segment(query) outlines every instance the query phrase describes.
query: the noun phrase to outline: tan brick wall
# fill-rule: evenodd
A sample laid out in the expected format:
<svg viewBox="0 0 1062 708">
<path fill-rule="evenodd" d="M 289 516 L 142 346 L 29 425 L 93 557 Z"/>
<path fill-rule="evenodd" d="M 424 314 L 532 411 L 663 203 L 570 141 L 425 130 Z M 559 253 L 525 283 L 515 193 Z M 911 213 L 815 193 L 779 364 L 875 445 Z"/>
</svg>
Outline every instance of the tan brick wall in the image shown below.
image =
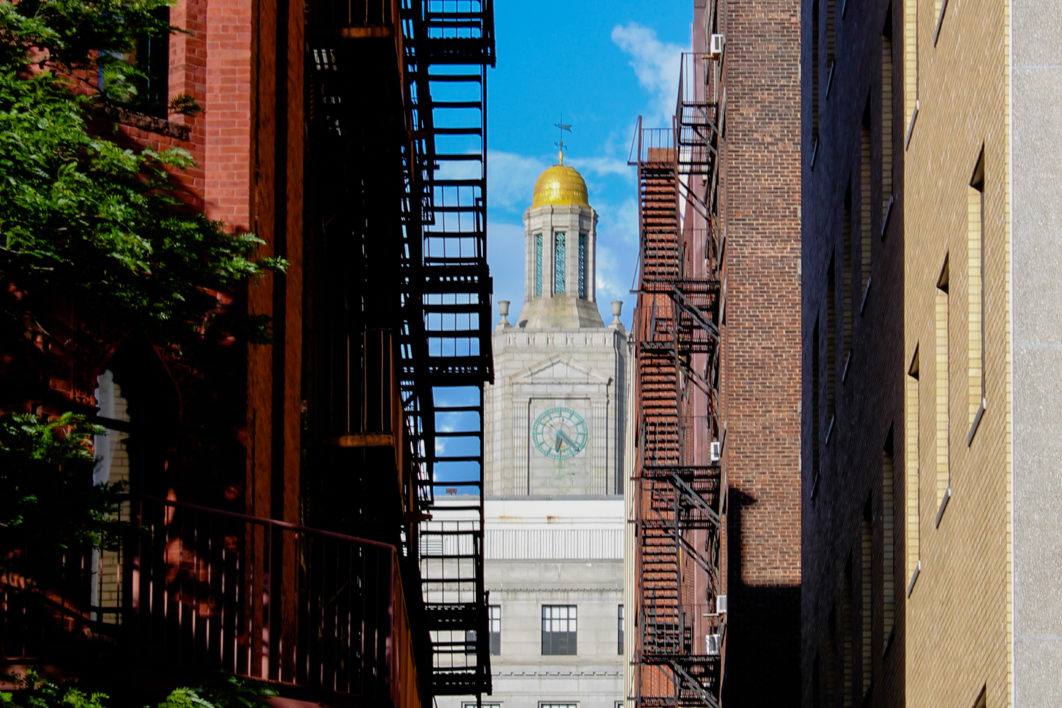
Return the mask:
<svg viewBox="0 0 1062 708">
<path fill-rule="evenodd" d="M 811 164 L 811 118 L 805 121 L 804 263 L 805 335 L 815 322 L 840 322 L 826 313 L 829 262 L 839 262 L 845 235 L 841 201 L 849 188 L 862 200 L 862 118 L 869 97 L 873 171 L 878 175 L 883 158 L 894 157 L 896 202 L 885 225 L 887 178 L 876 178 L 870 195 L 884 207 L 872 216 L 871 285 L 852 329 L 850 360 L 822 362 L 841 370 L 834 428 L 824 419 L 811 421 L 811 396 L 829 395 L 805 386 L 805 464 L 812 463 L 812 425 L 822 431 L 820 483 L 812 490 L 810 471 L 804 475 L 803 704 L 972 706 L 985 685 L 988 705 L 1008 705 L 1010 692 L 1009 655 L 1010 637 L 1009 338 L 1007 24 L 1005 5 L 987 0 L 945 4 L 908 1 L 891 3 L 893 72 L 881 71 L 887 3 L 853 4 L 838 19 L 838 68 L 827 90 L 826 67 L 822 67 L 821 140 Z M 872 561 L 872 652 L 868 668 L 865 653 L 830 651 L 842 643 L 843 614 L 865 623 L 863 608 L 851 608 L 843 589 L 864 580 L 854 575 L 865 508 L 872 509 L 874 547 L 890 543 L 898 566 L 892 584 L 899 594 L 895 632 L 885 625 L 883 553 Z M 980 329 L 979 310 L 969 299 L 970 184 L 983 143 L 985 152 L 984 206 L 987 409 L 969 446 L 972 386 L 980 373 L 971 367 L 971 326 Z M 895 104 L 892 147 L 884 134 L 892 121 L 880 114 L 883 78 L 892 75 Z M 839 678 L 853 673 L 871 676 L 870 695 L 842 694 Z M 891 429 L 894 489 L 883 492 L 883 446 Z M 826 334 L 805 343 L 805 368 L 812 361 L 812 346 L 825 353 Z M 838 290 L 857 273 L 835 275 Z M 804 73 L 804 86 L 813 86 L 810 66 Z M 814 33 L 804 26 L 805 46 Z M 946 286 L 940 279 L 947 263 Z"/>
<path fill-rule="evenodd" d="M 1010 558 L 1008 362 L 1009 313 L 1008 154 L 1008 4 L 986 0 L 946 3 L 942 21 L 935 3 L 917 3 L 917 112 L 904 158 L 904 262 L 905 357 L 909 362 L 917 346 L 920 353 L 919 548 L 921 568 L 906 605 L 906 704 L 914 706 L 973 706 L 984 684 L 988 706 L 1010 704 Z M 970 445 L 970 326 L 981 327 L 970 318 L 968 211 L 970 183 L 983 143 L 985 160 L 984 192 L 986 409 Z M 948 263 L 947 322 L 942 324 L 937 284 L 946 258 Z M 910 53 L 904 71 L 910 85 L 915 67 Z M 946 407 L 947 424 L 943 429 L 937 420 Z M 938 346 L 944 331 L 946 325 L 947 347 Z M 950 487 L 943 513 L 939 502 Z M 945 407 L 940 387 L 947 383 Z"/>
</svg>

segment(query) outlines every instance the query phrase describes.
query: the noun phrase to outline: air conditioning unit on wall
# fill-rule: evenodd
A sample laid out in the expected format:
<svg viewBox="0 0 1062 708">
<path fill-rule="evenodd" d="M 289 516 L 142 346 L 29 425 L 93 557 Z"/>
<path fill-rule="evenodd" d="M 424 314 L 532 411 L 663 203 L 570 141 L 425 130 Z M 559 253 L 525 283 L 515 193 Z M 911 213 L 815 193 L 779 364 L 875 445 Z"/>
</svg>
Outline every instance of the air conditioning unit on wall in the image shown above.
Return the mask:
<svg viewBox="0 0 1062 708">
<path fill-rule="evenodd" d="M 706 634 L 706 654 L 710 656 L 719 656 L 721 649 L 721 634 Z"/>
<path fill-rule="evenodd" d="M 709 54 L 712 59 L 720 59 L 723 53 L 725 40 L 723 34 L 711 34 L 709 46 Z"/>
</svg>

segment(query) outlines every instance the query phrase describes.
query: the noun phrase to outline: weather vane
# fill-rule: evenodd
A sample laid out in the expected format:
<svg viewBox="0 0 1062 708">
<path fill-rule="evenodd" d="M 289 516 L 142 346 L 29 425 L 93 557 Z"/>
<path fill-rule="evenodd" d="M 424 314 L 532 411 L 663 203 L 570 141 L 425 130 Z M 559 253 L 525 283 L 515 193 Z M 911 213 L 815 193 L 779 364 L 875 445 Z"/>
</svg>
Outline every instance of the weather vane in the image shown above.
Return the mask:
<svg viewBox="0 0 1062 708">
<path fill-rule="evenodd" d="M 563 139 L 563 135 L 565 131 L 569 133 L 573 132 L 571 124 L 566 124 L 562 122 L 558 122 L 554 124 L 560 131 L 560 139 L 555 144 L 559 149 L 559 164 L 563 165 L 563 161 L 565 145 Z"/>
</svg>

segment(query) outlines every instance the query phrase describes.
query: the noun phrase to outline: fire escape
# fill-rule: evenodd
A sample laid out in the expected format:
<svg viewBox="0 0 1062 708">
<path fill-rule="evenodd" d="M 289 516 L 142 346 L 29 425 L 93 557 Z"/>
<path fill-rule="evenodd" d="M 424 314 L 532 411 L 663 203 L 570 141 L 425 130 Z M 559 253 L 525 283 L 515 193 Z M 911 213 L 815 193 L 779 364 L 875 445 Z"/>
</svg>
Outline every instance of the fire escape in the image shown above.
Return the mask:
<svg viewBox="0 0 1062 708">
<path fill-rule="evenodd" d="M 410 257 L 403 278 L 404 302 L 409 314 L 401 343 L 405 365 L 402 384 L 405 404 L 420 427 L 414 431 L 414 455 L 423 474 L 420 494 L 431 519 L 420 524 L 419 542 L 426 622 L 433 643 L 432 686 L 435 695 L 489 694 L 491 686 L 487 608 L 483 563 L 482 383 L 493 379 L 490 331 L 491 286 L 486 257 L 486 66 L 494 64 L 493 0 L 403 0 L 404 58 L 411 117 L 410 179 L 407 242 Z"/>
<path fill-rule="evenodd" d="M 641 252 L 638 309 L 635 319 L 637 401 L 641 415 L 638 437 L 636 594 L 639 604 L 634 697 L 638 707 L 719 706 L 725 638 L 725 600 L 721 570 L 721 546 L 727 485 L 721 462 L 722 429 L 717 389 L 721 302 L 719 245 L 714 229 L 714 192 L 718 139 L 716 103 L 707 102 L 700 55 L 685 55 L 673 129 L 643 129 L 640 120 L 631 162 L 638 165 Z"/>
<path fill-rule="evenodd" d="M 415 498 L 402 539 L 403 554 L 413 562 L 423 595 L 419 627 L 431 637 L 430 695 L 466 695 L 490 692 L 489 636 L 483 570 L 482 447 L 482 383 L 493 378 L 489 327 L 491 283 L 486 258 L 486 66 L 495 63 L 492 0 L 362 0 L 352 3 L 320 0 L 318 23 L 336 28 L 310 39 L 311 81 L 316 92 L 310 109 L 338 135 L 369 122 L 364 116 L 381 111 L 349 88 L 370 82 L 349 43 L 373 44 L 390 56 L 397 79 L 391 100 L 401 104 L 402 123 L 399 153 L 404 190 L 400 228 L 400 262 L 394 277 L 400 296 L 396 341 L 399 390 L 414 479 L 410 494 Z M 384 142 L 388 135 L 354 134 L 353 141 Z M 438 503 L 452 490 L 460 503 Z M 365 277 L 391 277 L 370 273 Z"/>
</svg>

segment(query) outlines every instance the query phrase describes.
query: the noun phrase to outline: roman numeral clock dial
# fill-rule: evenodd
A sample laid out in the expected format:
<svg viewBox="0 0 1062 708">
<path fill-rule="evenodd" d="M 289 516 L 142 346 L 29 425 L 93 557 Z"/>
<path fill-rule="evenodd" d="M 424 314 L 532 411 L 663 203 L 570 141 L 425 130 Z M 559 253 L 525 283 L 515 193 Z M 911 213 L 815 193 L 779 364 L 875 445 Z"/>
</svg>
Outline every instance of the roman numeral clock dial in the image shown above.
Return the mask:
<svg viewBox="0 0 1062 708">
<path fill-rule="evenodd" d="M 532 442 L 536 450 L 545 457 L 559 460 L 573 457 L 578 454 L 585 448 L 588 438 L 588 430 L 585 420 L 573 409 L 561 405 L 544 410 L 535 420 L 532 426 Z"/>
</svg>

